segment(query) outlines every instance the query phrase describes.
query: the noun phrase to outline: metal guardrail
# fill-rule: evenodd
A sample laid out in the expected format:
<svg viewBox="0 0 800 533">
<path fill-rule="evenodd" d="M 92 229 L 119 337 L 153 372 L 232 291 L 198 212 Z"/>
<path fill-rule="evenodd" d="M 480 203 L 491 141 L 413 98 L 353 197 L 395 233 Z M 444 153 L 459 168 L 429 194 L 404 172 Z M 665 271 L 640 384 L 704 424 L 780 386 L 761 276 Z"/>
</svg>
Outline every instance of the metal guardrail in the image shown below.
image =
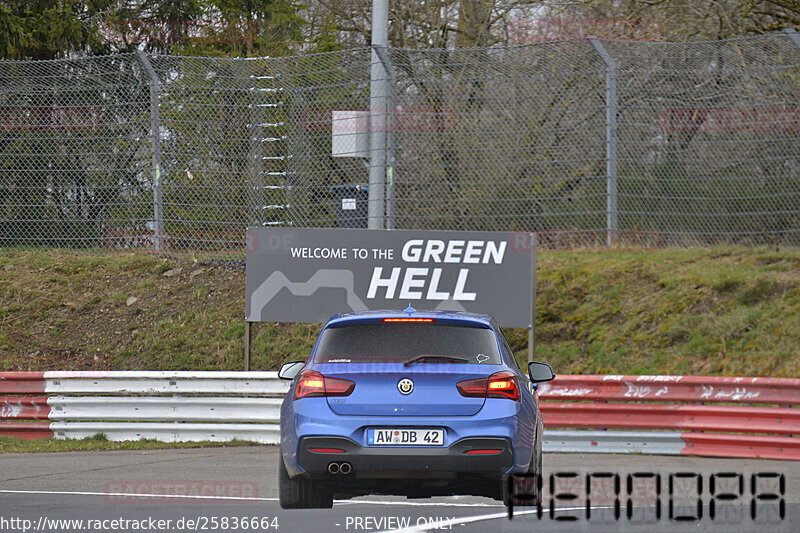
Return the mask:
<svg viewBox="0 0 800 533">
<path fill-rule="evenodd" d="M 639 376 L 587 375 L 558 377 L 555 381 L 540 385 L 541 408 L 545 424 L 544 449 L 551 452 L 581 452 L 679 454 L 727 457 L 754 457 L 800 460 L 800 410 L 792 406 L 800 405 L 800 379 L 682 376 Z M 165 441 L 222 441 L 238 439 L 270 444 L 279 443 L 280 405 L 289 385 L 277 378 L 276 372 L 0 372 L 0 434 L 32 439 L 45 437 L 80 438 L 102 433 L 112 440 L 132 440 L 150 438 Z"/>
<path fill-rule="evenodd" d="M 185 421 L 246 422 L 278 423 L 280 415 L 281 398 L 190 397 L 79 397 L 56 396 L 46 399 L 50 409 L 49 419 L 54 420 L 66 420 L 162 421 L 181 422 Z"/>
<path fill-rule="evenodd" d="M 670 432 L 645 432 L 615 431 L 611 432 L 574 430 L 570 431 L 550 430 L 545 430 L 543 444 L 543 451 L 559 453 L 585 453 L 589 452 L 604 453 L 636 453 L 649 454 L 680 455 L 685 446 L 680 433 Z"/>
<path fill-rule="evenodd" d="M 671 376 L 647 375 L 562 375 L 552 382 L 539 385 L 540 396 L 549 399 L 563 399 L 613 401 L 629 401 L 716 402 L 795 405 L 800 404 L 800 379 L 754 377 Z"/>
<path fill-rule="evenodd" d="M 288 389 L 287 383 L 278 379 L 276 372 L 226 372 L 204 371 L 197 372 L 175 371 L 148 372 L 144 371 L 128 371 L 106 372 L 79 371 L 75 372 L 47 372 L 43 373 L 46 384 L 44 392 L 51 394 L 111 394 L 115 395 L 148 394 L 226 395 L 235 396 L 282 396 Z"/>
<path fill-rule="evenodd" d="M 0 434 L 29 439 L 49 437 L 64 438 L 83 438 L 102 433 L 111 440 L 153 439 L 170 442 L 189 441 L 228 441 L 237 439 L 276 445 L 280 438 L 279 425 L 280 405 L 288 387 L 287 383 L 279 380 L 276 372 L 64 372 L 20 373 L 0 373 L 0 394 L 43 394 L 47 396 L 0 397 Z"/>
<path fill-rule="evenodd" d="M 612 403 L 602 404 L 578 402 L 562 403 L 544 402 L 540 405 L 547 425 L 551 427 L 570 428 L 631 429 L 652 429 L 739 432 L 744 430 L 751 433 L 771 433 L 800 434 L 800 409 L 763 407 L 651 404 Z"/>
<path fill-rule="evenodd" d="M 585 431 L 546 431 L 544 446 L 551 451 L 591 451 L 621 453 L 667 453 L 724 457 L 753 457 L 800 460 L 800 438 L 792 435 L 800 435 L 800 409 L 792 407 L 800 404 L 800 379 L 749 377 L 580 375 L 579 375 L 557 377 L 553 382 L 540 385 L 541 410 L 546 428 L 580 428 Z M 681 430 L 685 433 L 613 431 L 633 429 L 664 430 Z"/>
<path fill-rule="evenodd" d="M 72 438 L 79 439 L 93 436 L 101 432 L 110 440 L 118 441 L 148 439 L 153 439 L 166 442 L 192 442 L 205 441 L 226 442 L 234 440 L 241 440 L 266 444 L 277 444 L 281 441 L 279 425 L 275 423 L 265 424 L 182 423 L 157 423 L 145 422 L 139 423 L 107 422 L 51 422 L 50 429 L 56 438 Z"/>
</svg>

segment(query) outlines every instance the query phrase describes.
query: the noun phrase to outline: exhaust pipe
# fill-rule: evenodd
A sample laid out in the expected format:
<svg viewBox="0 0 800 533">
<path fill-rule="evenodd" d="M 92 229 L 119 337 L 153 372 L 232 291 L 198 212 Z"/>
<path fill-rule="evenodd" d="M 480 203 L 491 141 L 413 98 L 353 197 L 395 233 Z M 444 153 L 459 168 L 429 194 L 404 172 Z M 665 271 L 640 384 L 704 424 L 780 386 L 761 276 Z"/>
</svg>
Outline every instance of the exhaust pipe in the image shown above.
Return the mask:
<svg viewBox="0 0 800 533">
<path fill-rule="evenodd" d="M 339 471 L 342 475 L 346 475 L 350 473 L 351 471 L 351 467 L 350 463 L 346 462 L 343 462 L 339 467 Z"/>
<path fill-rule="evenodd" d="M 340 467 L 338 463 L 333 462 L 328 465 L 328 472 L 331 474 L 335 475 L 339 473 L 340 471 Z"/>
</svg>

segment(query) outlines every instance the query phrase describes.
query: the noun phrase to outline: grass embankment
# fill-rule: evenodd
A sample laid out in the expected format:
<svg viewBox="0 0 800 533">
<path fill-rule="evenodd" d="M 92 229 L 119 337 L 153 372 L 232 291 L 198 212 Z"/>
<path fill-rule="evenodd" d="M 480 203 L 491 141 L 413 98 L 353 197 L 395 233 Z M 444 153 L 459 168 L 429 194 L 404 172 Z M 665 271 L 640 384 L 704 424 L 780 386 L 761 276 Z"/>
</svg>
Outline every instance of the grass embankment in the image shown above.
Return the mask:
<svg viewBox="0 0 800 533">
<path fill-rule="evenodd" d="M 684 250 L 620 250 L 540 252 L 538 276 L 537 358 L 552 363 L 557 373 L 686 374 L 776 376 L 800 376 L 800 251 L 771 251 L 764 249 L 726 247 Z M 148 255 L 53 251 L 25 251 L 0 249 L 0 370 L 43 370 L 240 369 L 242 362 L 244 322 L 244 269 L 239 265 L 169 261 Z M 319 325 L 261 324 L 255 328 L 253 370 L 275 370 L 282 361 L 306 358 Z M 525 330 L 508 330 L 512 347 L 524 362 L 527 338 Z"/>
<path fill-rule="evenodd" d="M 800 377 L 800 251 L 774 251 L 731 248 L 652 251 L 612 251 L 541 254 L 538 279 L 537 357 L 551 362 L 560 373 L 675 374 Z"/>
</svg>

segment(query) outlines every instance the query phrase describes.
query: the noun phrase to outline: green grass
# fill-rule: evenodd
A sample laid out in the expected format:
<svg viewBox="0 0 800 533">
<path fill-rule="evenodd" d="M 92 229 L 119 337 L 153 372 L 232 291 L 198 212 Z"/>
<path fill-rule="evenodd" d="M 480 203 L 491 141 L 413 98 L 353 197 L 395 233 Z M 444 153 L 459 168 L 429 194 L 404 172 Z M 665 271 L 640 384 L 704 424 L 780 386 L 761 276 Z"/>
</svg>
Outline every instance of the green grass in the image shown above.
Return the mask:
<svg viewBox="0 0 800 533">
<path fill-rule="evenodd" d="M 539 257 L 537 336 L 537 358 L 549 361 L 560 373 L 693 374 L 784 376 L 796 377 L 800 372 L 798 349 L 800 345 L 800 253 L 794 250 L 781 252 L 734 247 L 720 247 L 709 249 L 648 251 L 620 250 L 568 252 L 542 252 Z"/>
<path fill-rule="evenodd" d="M 764 248 L 716 247 L 707 249 L 543 251 L 538 256 L 537 359 L 550 362 L 558 373 L 693 374 L 797 377 L 800 373 L 800 250 L 777 251 Z M 0 370 L 96 370 L 241 369 L 243 360 L 244 268 L 224 264 L 169 260 L 144 254 L 5 249 L 0 251 Z M 268 323 L 254 325 L 252 369 L 275 370 L 282 362 L 307 358 L 320 325 Z M 527 360 L 527 331 L 511 328 L 505 331 L 520 362 Z M 131 306 L 126 303 L 131 295 L 137 299 Z"/>
<path fill-rule="evenodd" d="M 139 450 L 211 447 L 255 446 L 260 444 L 246 441 L 236 440 L 225 442 L 212 442 L 208 441 L 196 442 L 167 443 L 154 440 L 124 441 L 120 442 L 107 440 L 103 434 L 93 436 L 82 439 L 58 439 L 52 438 L 32 440 L 27 440 L 10 437 L 0 437 L 0 454 L 11 453 L 90 451 Z"/>
</svg>

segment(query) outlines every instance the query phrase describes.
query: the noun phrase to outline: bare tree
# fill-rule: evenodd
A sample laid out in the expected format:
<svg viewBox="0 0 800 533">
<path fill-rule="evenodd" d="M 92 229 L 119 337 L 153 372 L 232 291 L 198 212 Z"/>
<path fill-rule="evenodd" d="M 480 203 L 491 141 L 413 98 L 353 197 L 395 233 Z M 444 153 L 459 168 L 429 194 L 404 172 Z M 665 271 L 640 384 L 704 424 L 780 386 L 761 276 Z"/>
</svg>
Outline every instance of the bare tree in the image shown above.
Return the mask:
<svg viewBox="0 0 800 533">
<path fill-rule="evenodd" d="M 551 0 L 548 4 L 550 13 L 555 16 L 580 17 L 599 19 L 648 19 L 660 21 L 664 29 L 665 40 L 678 41 L 724 39 L 753 34 L 759 34 L 787 27 L 800 25 L 800 2 L 796 0 L 652 0 L 645 2 L 634 0 Z"/>
<path fill-rule="evenodd" d="M 535 12 L 547 3 L 540 0 L 436 0 L 430 1 L 413 0 L 390 2 L 389 42 L 391 46 L 403 48 L 432 48 L 489 46 L 507 41 L 507 28 L 509 19 Z M 309 22 L 307 30 L 311 31 L 326 24 L 335 26 L 341 47 L 365 46 L 370 42 L 371 12 L 371 0 L 310 0 L 303 15 Z"/>
</svg>

